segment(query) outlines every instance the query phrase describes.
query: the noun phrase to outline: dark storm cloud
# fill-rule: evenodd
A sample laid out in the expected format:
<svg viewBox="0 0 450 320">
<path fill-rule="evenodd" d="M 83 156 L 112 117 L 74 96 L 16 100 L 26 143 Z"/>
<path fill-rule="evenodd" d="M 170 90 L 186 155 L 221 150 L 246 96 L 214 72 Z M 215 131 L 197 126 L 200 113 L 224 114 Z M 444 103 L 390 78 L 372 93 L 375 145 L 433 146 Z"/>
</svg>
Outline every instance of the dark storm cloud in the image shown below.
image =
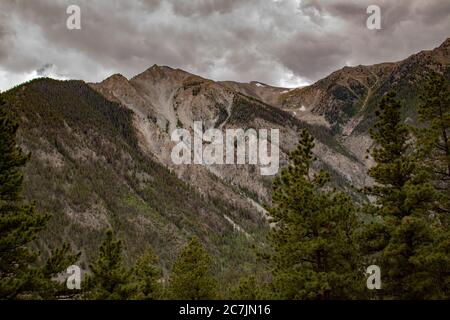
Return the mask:
<svg viewBox="0 0 450 320">
<path fill-rule="evenodd" d="M 218 80 L 252 81 L 256 79 L 265 83 L 294 85 L 304 81 L 314 81 L 345 65 L 367 64 L 401 59 L 417 51 L 433 48 L 450 35 L 450 2 L 446 0 L 427 1 L 417 0 L 386 1 L 300 0 L 134 0 L 130 1 L 114 0 L 0 0 L 0 78 L 0 90 L 9 80 L 5 78 L 18 79 L 18 75 L 30 73 L 47 64 L 52 64 L 55 72 L 69 78 L 80 78 L 89 81 L 99 81 L 113 73 L 119 72 L 129 77 L 141 72 L 155 63 L 180 68 Z M 366 29 L 367 6 L 376 2 L 382 9 L 382 30 L 374 31 Z M 66 25 L 66 7 L 72 4 L 80 5 L 82 17 L 82 30 L 67 30 Z"/>
<path fill-rule="evenodd" d="M 272 53 L 279 58 L 282 63 L 290 70 L 294 70 L 296 74 L 302 75 L 306 75 L 308 79 L 318 79 L 331 72 L 336 70 L 338 67 L 343 65 L 342 58 L 351 55 L 352 51 L 350 45 L 344 45 L 347 41 L 344 35 L 332 34 L 326 36 L 322 35 L 312 35 L 298 34 L 290 38 L 271 50 L 277 50 Z"/>
<path fill-rule="evenodd" d="M 4 25 L 0 24 L 0 61 L 2 61 L 5 59 L 6 59 L 8 48 L 7 41 L 7 35 L 6 28 Z M 0 11 L 0 21 L 4 20 L 5 18 L 4 13 L 3 15 Z"/>
</svg>

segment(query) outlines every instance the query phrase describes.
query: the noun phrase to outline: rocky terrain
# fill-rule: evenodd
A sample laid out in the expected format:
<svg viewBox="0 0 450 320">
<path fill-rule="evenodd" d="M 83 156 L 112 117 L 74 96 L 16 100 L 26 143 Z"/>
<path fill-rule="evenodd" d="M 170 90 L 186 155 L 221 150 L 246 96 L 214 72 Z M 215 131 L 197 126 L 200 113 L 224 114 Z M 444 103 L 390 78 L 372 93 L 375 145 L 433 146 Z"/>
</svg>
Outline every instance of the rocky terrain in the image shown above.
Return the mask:
<svg viewBox="0 0 450 320">
<path fill-rule="evenodd" d="M 384 94 L 390 90 L 396 91 L 398 96 L 404 104 L 405 119 L 412 121 L 416 120 L 415 108 L 419 102 L 419 98 L 426 76 L 431 70 L 441 73 L 450 79 L 450 37 L 437 48 L 420 52 L 398 62 L 383 63 L 369 66 L 344 67 L 310 86 L 293 90 L 283 94 L 279 98 L 282 109 L 292 112 L 295 116 L 306 121 L 321 123 L 332 128 L 338 140 L 353 154 L 368 167 L 371 163 L 365 160 L 367 154 L 366 150 L 371 147 L 371 142 L 368 136 L 368 130 L 373 123 L 376 107 Z"/>
</svg>

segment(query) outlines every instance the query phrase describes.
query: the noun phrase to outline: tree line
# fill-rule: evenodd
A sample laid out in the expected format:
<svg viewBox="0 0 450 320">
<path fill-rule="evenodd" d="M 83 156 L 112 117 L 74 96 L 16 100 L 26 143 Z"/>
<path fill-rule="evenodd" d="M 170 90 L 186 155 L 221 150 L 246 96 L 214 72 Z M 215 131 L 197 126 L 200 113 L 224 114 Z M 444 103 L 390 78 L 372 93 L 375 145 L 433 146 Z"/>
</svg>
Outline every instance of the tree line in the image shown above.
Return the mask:
<svg viewBox="0 0 450 320">
<path fill-rule="evenodd" d="M 374 164 L 367 173 L 374 182 L 361 190 L 371 200 L 363 204 L 357 203 L 348 194 L 331 186 L 329 172 L 314 169 L 314 137 L 305 129 L 300 132 L 298 147 L 289 154 L 289 163 L 273 181 L 271 204 L 266 206 L 273 226 L 268 237 L 270 250 L 259 255 L 267 270 L 268 277 L 252 276 L 243 278 L 225 295 L 219 291 L 219 283 L 213 273 L 213 258 L 196 237 L 192 238 L 177 257 L 166 278 L 157 257 L 151 249 L 130 266 L 125 265 L 123 243 L 108 230 L 95 260 L 89 265 L 89 272 L 83 280 L 81 290 L 68 291 L 63 282 L 57 280 L 58 275 L 79 259 L 80 253 L 73 252 L 67 243 L 54 250 L 46 261 L 37 264 L 40 255 L 29 247 L 51 216 L 37 211 L 34 205 L 25 202 L 21 194 L 23 178 L 20 170 L 29 159 L 16 144 L 17 124 L 9 119 L 2 101 L 0 108 L 0 299 L 48 299 L 66 297 L 77 299 L 184 299 L 193 300 L 226 298 L 241 299 L 450 299 L 450 90 L 448 81 L 441 75 L 433 73 L 427 83 L 418 108 L 418 126 L 410 126 L 402 120 L 402 105 L 393 92 L 387 93 L 382 99 L 376 112 L 376 121 L 369 133 L 375 145 L 368 154 Z M 366 267 L 375 264 L 381 269 L 381 290 L 368 290 L 366 286 Z"/>
</svg>

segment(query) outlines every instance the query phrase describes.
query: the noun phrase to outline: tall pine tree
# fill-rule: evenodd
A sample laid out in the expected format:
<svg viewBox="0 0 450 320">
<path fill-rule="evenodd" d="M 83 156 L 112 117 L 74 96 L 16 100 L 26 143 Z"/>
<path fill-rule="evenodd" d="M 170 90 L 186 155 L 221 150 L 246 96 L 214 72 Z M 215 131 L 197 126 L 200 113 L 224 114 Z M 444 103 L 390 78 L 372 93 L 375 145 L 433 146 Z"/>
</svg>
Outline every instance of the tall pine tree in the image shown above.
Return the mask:
<svg viewBox="0 0 450 320">
<path fill-rule="evenodd" d="M 184 300 L 207 300 L 217 298 L 217 283 L 212 273 L 212 258 L 205 250 L 197 237 L 193 237 L 177 258 L 171 270 L 170 276 L 169 291 L 170 298 Z"/>
<path fill-rule="evenodd" d="M 356 213 L 356 209 L 351 198 L 326 186 L 330 179 L 328 172 L 320 171 L 313 175 L 311 167 L 315 158 L 313 152 L 314 140 L 307 130 L 302 130 L 298 147 L 290 155 L 290 163 L 273 182 L 272 206 L 268 208 L 269 214 L 275 226 L 271 231 L 270 238 L 274 253 L 271 258 L 274 281 L 275 298 L 288 299 L 343 299 L 358 298 L 363 289 L 364 282 L 363 271 L 355 237 L 355 232 L 359 224 Z"/>
<path fill-rule="evenodd" d="M 441 75 L 436 73 L 432 73 L 425 87 L 424 93 L 421 97 L 422 102 L 418 108 L 419 119 L 422 125 L 417 131 L 418 135 L 418 144 L 424 164 L 429 171 L 433 184 L 437 191 L 438 195 L 435 211 L 440 214 L 444 223 L 450 224 L 450 83 Z"/>
<path fill-rule="evenodd" d="M 133 274 L 134 280 L 137 284 L 137 288 L 135 299 L 146 300 L 155 300 L 163 298 L 163 287 L 161 282 L 163 275 L 162 270 L 159 266 L 157 257 L 154 253 L 150 248 L 147 252 L 140 257 L 133 268 Z"/>
<path fill-rule="evenodd" d="M 100 247 L 98 255 L 95 261 L 90 265 L 91 275 L 88 276 L 84 284 L 84 298 L 95 300 L 118 300 L 133 299 L 136 295 L 137 285 L 133 282 L 132 275 L 132 271 L 124 265 L 123 258 L 123 248 L 122 241 L 115 239 L 112 231 L 108 230 L 104 241 Z"/>
<path fill-rule="evenodd" d="M 450 293 L 450 84 L 442 75 L 432 72 L 425 87 L 424 93 L 421 97 L 422 102 L 418 108 L 419 119 L 421 126 L 416 130 L 417 136 L 417 147 L 421 164 L 425 169 L 436 191 L 436 200 L 432 209 L 435 218 L 431 225 L 433 241 L 427 246 L 423 248 L 413 260 L 416 268 L 426 275 L 417 279 L 417 285 L 425 294 L 425 298 L 442 299 L 450 299 Z"/>
<path fill-rule="evenodd" d="M 390 92 L 383 97 L 378 111 L 376 124 L 370 133 L 376 145 L 372 152 L 376 165 L 369 170 L 369 174 L 376 183 L 366 189 L 367 193 L 375 198 L 375 204 L 368 207 L 370 212 L 375 216 L 374 222 L 366 227 L 366 248 L 375 258 L 375 263 L 380 265 L 382 274 L 383 294 L 387 298 L 405 299 L 424 298 L 428 294 L 423 286 L 422 280 L 430 276 L 426 269 L 419 269 L 417 264 L 426 248 L 433 244 L 432 218 L 430 212 L 435 196 L 434 189 L 427 180 L 427 175 L 420 163 L 419 157 L 415 151 L 408 127 L 403 122 L 401 118 L 401 104 L 395 97 L 394 93 Z"/>
</svg>

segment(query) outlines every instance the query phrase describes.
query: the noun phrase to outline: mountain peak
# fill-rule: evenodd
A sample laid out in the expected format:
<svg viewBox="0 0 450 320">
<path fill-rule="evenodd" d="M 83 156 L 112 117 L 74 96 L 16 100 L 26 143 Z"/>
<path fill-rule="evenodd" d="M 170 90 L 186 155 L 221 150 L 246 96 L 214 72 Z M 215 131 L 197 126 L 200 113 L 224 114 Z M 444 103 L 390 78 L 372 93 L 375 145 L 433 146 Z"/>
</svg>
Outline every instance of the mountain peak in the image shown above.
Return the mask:
<svg viewBox="0 0 450 320">
<path fill-rule="evenodd" d="M 183 70 L 179 69 L 175 69 L 171 67 L 163 65 L 164 66 L 162 66 L 155 64 L 143 72 L 137 75 L 130 80 L 142 79 L 140 80 L 147 79 L 156 79 L 185 77 L 186 75 L 190 75 L 189 73 Z"/>
<path fill-rule="evenodd" d="M 102 82 L 107 83 L 113 82 L 114 83 L 128 82 L 128 79 L 126 77 L 119 73 L 116 73 L 103 80 Z"/>
<path fill-rule="evenodd" d="M 181 73 L 188 74 L 188 72 L 178 68 L 173 68 L 169 66 L 164 65 L 160 65 L 154 64 L 143 72 L 142 74 L 150 73 L 155 74 L 164 74 L 177 73 Z"/>
<path fill-rule="evenodd" d="M 162 71 L 173 71 L 174 69 L 168 66 L 164 65 L 159 65 L 155 64 L 153 65 L 145 71 L 148 71 L 157 70 Z"/>
</svg>

